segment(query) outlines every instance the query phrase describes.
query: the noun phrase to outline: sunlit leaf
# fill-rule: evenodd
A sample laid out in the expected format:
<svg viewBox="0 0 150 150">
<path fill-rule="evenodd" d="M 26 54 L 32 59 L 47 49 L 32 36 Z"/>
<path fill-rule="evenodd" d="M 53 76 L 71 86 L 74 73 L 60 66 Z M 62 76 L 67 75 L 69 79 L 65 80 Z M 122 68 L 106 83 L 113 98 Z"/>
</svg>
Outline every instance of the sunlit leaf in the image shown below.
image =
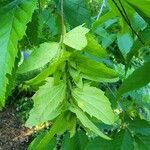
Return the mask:
<svg viewBox="0 0 150 150">
<path fill-rule="evenodd" d="M 111 105 L 108 99 L 101 90 L 94 87 L 86 86 L 84 86 L 83 89 L 81 89 L 77 88 L 72 91 L 73 96 L 76 101 L 77 102 L 79 107 L 85 112 L 86 112 L 91 116 L 93 116 L 105 123 L 108 124 L 113 124 L 114 122 L 114 114 L 110 106 Z"/>
<path fill-rule="evenodd" d="M 45 43 L 41 44 L 39 48 L 33 51 L 31 55 L 30 54 L 29 58 L 25 59 L 25 60 L 21 65 L 18 70 L 18 73 L 24 73 L 32 71 L 44 66 L 45 65 L 50 62 L 58 56 L 61 49 L 59 43 L 53 42 L 49 43 Z"/>
<path fill-rule="evenodd" d="M 70 110 L 74 113 L 75 113 L 77 117 L 85 128 L 87 128 L 92 131 L 96 134 L 108 140 L 110 140 L 110 138 L 100 131 L 88 118 L 85 113 L 81 111 L 81 110 L 77 108 L 71 107 Z"/>
<path fill-rule="evenodd" d="M 86 28 L 82 26 L 79 26 L 73 29 L 67 33 L 65 34 L 64 39 L 64 44 L 68 45 L 68 46 L 77 50 L 81 50 L 86 47 L 87 44 L 87 40 L 85 35 L 89 32 L 89 29 Z"/>
<path fill-rule="evenodd" d="M 41 87 L 40 88 L 33 97 L 34 102 L 34 106 L 32 110 L 31 109 L 29 118 L 26 123 L 26 126 L 31 127 L 37 125 L 38 125 L 45 122 L 46 121 L 51 120 L 58 116 L 61 113 L 60 108 L 58 108 L 58 107 L 63 100 L 64 100 L 65 96 L 65 89 L 66 91 L 65 83 L 63 83 L 63 82 L 57 85 L 54 85 L 54 79 L 52 78 L 48 78 L 46 84 Z"/>
</svg>

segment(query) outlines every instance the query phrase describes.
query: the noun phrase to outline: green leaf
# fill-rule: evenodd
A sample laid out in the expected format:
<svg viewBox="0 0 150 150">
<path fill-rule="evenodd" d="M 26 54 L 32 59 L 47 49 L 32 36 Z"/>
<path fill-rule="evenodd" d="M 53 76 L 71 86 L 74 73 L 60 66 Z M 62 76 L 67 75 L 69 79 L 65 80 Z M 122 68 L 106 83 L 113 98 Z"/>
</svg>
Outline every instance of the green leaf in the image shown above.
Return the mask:
<svg viewBox="0 0 150 150">
<path fill-rule="evenodd" d="M 77 88 L 72 91 L 72 94 L 74 98 L 78 104 L 78 105 L 83 111 L 88 113 L 91 116 L 93 116 L 105 123 L 108 124 L 113 124 L 114 122 L 114 114 L 112 109 L 111 108 L 111 104 L 108 99 L 104 94 L 104 92 L 97 88 L 84 85 L 83 89 L 81 89 Z"/>
<path fill-rule="evenodd" d="M 131 120 L 129 123 L 129 124 L 128 128 L 133 132 L 136 134 L 149 135 L 150 135 L 150 123 L 144 120 Z"/>
<path fill-rule="evenodd" d="M 86 52 L 90 54 L 99 58 L 103 58 L 106 57 L 106 52 L 101 46 L 94 38 L 91 34 L 89 34 L 85 37 L 87 38 L 87 43 L 88 43 L 84 50 Z"/>
<path fill-rule="evenodd" d="M 41 87 L 40 88 L 33 97 L 34 102 L 34 106 L 32 110 L 31 109 L 29 118 L 26 123 L 26 126 L 30 127 L 41 124 L 42 123 L 46 121 L 51 120 L 58 116 L 59 115 L 61 111 L 60 110 L 60 106 L 58 109 L 58 107 L 63 100 L 64 100 L 65 96 L 65 92 L 66 88 L 65 83 L 63 83 L 63 82 L 57 85 L 54 85 L 54 79 L 52 78 L 48 78 L 46 84 Z"/>
<path fill-rule="evenodd" d="M 111 149 L 118 150 L 126 150 L 126 149 L 130 150 L 134 150 L 134 141 L 132 135 L 127 131 L 129 130 L 122 130 L 118 133 L 117 134 L 113 140 L 111 145 Z"/>
<path fill-rule="evenodd" d="M 119 87 L 118 96 L 119 97 L 123 94 L 130 91 L 135 90 L 142 87 L 146 85 L 150 82 L 150 75 L 148 75 L 150 66 L 150 62 L 145 63 L 143 66 L 142 66 L 134 71 L 129 77 L 124 80 L 120 88 Z"/>
<path fill-rule="evenodd" d="M 61 145 L 61 150 L 83 150 L 86 146 L 88 142 L 89 142 L 88 137 L 85 133 L 84 131 L 80 130 L 81 131 L 77 131 L 74 137 L 70 138 L 69 134 L 66 134 L 64 138 L 63 137 L 62 147 Z"/>
<path fill-rule="evenodd" d="M 39 17 L 38 13 L 40 13 L 36 10 L 35 10 L 32 16 L 32 20 L 27 24 L 26 36 L 24 36 L 24 37 L 21 41 L 20 45 L 23 46 L 23 42 L 25 42 L 25 46 L 26 48 L 30 48 L 34 45 L 35 46 L 39 45 Z"/>
<path fill-rule="evenodd" d="M 41 138 L 37 141 L 39 142 L 35 142 L 34 149 L 35 150 L 45 150 L 47 147 L 49 143 L 53 138 L 55 134 L 57 134 L 61 132 L 61 134 L 68 130 L 70 128 L 72 121 L 70 124 L 69 120 L 66 119 L 68 114 L 66 111 L 65 113 L 64 113 L 57 117 L 56 121 L 55 121 L 50 130 L 51 131 L 46 132 L 48 133 L 46 134 Z M 33 140 L 33 144 L 31 143 L 32 148 L 34 143 L 34 142 Z"/>
<path fill-rule="evenodd" d="M 135 90 L 131 92 L 129 92 L 129 96 L 130 95 L 133 100 L 134 98 L 134 102 L 141 106 L 143 107 L 141 108 L 147 107 L 150 111 L 150 102 L 149 104 L 150 100 L 150 87 L 149 83 L 146 87 L 145 85 L 144 87 L 137 90 Z"/>
<path fill-rule="evenodd" d="M 43 133 L 39 135 L 34 139 L 30 145 L 29 144 L 28 150 L 35 150 L 35 148 L 38 144 L 43 138 L 47 133 L 46 131 L 45 133 Z M 45 150 L 53 149 L 52 150 L 55 148 L 56 143 L 56 139 L 54 137 L 53 139 L 49 141 L 47 145 L 45 146 Z"/>
<path fill-rule="evenodd" d="M 139 32 L 139 36 L 142 41 L 144 44 L 144 46 L 139 39 L 139 38 L 134 42 L 132 47 L 130 51 L 127 55 L 127 63 L 129 63 L 133 57 L 133 56 L 137 54 L 140 49 L 146 46 L 149 46 L 150 44 L 150 35 L 149 37 L 150 31 L 150 26 L 148 26 L 148 27 L 143 30 L 144 31 Z"/>
<path fill-rule="evenodd" d="M 143 18 L 137 13 L 134 13 L 132 18 L 131 19 L 132 26 L 134 27 L 134 30 L 138 32 L 139 31 L 144 29 L 147 25 L 147 24 Z M 137 24 L 137 22 L 138 22 L 138 23 Z"/>
<path fill-rule="evenodd" d="M 43 81 L 50 75 L 51 75 L 58 69 L 59 65 L 60 65 L 70 57 L 70 53 L 68 52 L 64 52 L 63 55 L 62 55 L 57 58 L 45 69 L 39 74 L 35 77 L 32 79 L 28 81 L 26 81 L 26 85 L 27 84 L 31 86 L 35 86 L 40 85 L 42 81 Z"/>
<path fill-rule="evenodd" d="M 99 19 L 94 22 L 92 28 L 95 29 L 97 28 L 102 24 L 111 18 L 115 17 L 115 16 L 114 12 L 110 11 L 100 17 Z"/>
<path fill-rule="evenodd" d="M 86 47 L 87 43 L 87 40 L 85 35 L 89 32 L 89 29 L 86 28 L 81 25 L 73 29 L 67 33 L 66 33 L 64 37 L 64 42 L 63 40 L 64 44 L 66 44 L 68 46 L 77 50 L 81 50 Z"/>
<path fill-rule="evenodd" d="M 89 142 L 85 148 L 83 149 L 86 150 L 114 150 L 112 149 L 111 148 L 111 141 L 109 141 L 99 137 L 95 138 Z"/>
<path fill-rule="evenodd" d="M 85 149 L 84 148 L 84 146 L 85 148 L 88 142 L 89 142 L 88 137 L 84 131 L 78 131 L 74 137 L 74 141 L 76 149 L 81 150 Z"/>
<path fill-rule="evenodd" d="M 87 10 L 83 0 L 64 0 L 64 11 L 65 17 L 69 23 L 70 25 L 74 27 L 82 24 L 85 23 L 89 26 L 91 22 L 91 17 L 89 12 L 88 9 Z"/>
<path fill-rule="evenodd" d="M 76 69 L 82 73 L 83 77 L 84 78 L 95 81 L 102 82 L 113 82 L 118 80 L 118 74 L 112 69 L 107 67 L 107 66 L 100 62 L 98 62 L 86 57 L 79 54 L 72 56 L 72 61 L 76 63 L 75 69 Z"/>
<path fill-rule="evenodd" d="M 146 136 L 138 134 L 135 136 L 136 148 L 136 150 L 149 150 L 150 148 L 150 135 L 148 136 Z"/>
<path fill-rule="evenodd" d="M 19 72 L 20 74 L 32 71 L 42 67 L 48 63 L 52 61 L 59 55 L 61 49 L 60 44 L 55 42 L 50 42 L 52 43 L 45 43 L 41 44 L 39 48 L 33 51 L 33 52 L 21 65 L 18 70 L 18 74 Z"/>
<path fill-rule="evenodd" d="M 75 113 L 77 117 L 85 128 L 87 128 L 93 132 L 101 137 L 106 139 L 109 140 L 110 140 L 110 138 L 100 131 L 88 118 L 85 114 L 86 113 L 82 112 L 79 108 L 71 107 L 70 110 L 74 113 Z"/>
<path fill-rule="evenodd" d="M 148 0 L 142 1 L 144 0 L 128 0 L 126 1 L 130 4 L 131 8 L 132 6 L 134 10 L 135 9 L 137 12 L 138 13 L 143 17 L 143 20 L 144 18 L 146 22 L 150 24 L 150 10 L 148 6 L 150 6 L 150 1 Z"/>
<path fill-rule="evenodd" d="M 134 142 L 132 137 L 130 133 L 126 130 L 121 130 L 120 132 L 116 134 L 116 135 L 112 141 L 108 141 L 101 138 L 95 138 L 93 141 L 89 142 L 89 143 L 85 149 L 86 150 L 90 150 L 94 149 L 95 150 L 99 150 L 100 146 L 101 148 L 101 150 L 126 150 L 126 149 L 130 150 L 134 150 Z"/>
<path fill-rule="evenodd" d="M 18 51 L 17 45 L 19 40 L 21 40 L 21 39 L 25 33 L 26 28 L 26 24 L 30 21 L 32 14 L 35 8 L 36 0 L 31 1 L 29 0 L 19 1 L 21 0 L 16 0 L 11 3 L 0 9 L 0 21 L 1 19 L 0 28 L 0 52 L 1 50 L 0 59 L 0 104 L 0 109 L 4 106 L 5 102 L 5 97 L 6 89 L 8 82 L 9 82 L 7 76 L 6 78 L 6 74 L 11 74 Z"/>
<path fill-rule="evenodd" d="M 55 61 L 49 65 L 46 69 L 42 70 L 42 72 L 35 77 L 31 79 L 28 81 L 26 81 L 26 85 L 27 84 L 33 87 L 36 86 L 40 85 L 42 81 L 43 81 L 50 75 L 51 75 L 56 71 L 58 63 L 59 62 Z"/>
<path fill-rule="evenodd" d="M 126 55 L 130 50 L 133 44 L 133 40 L 129 33 L 125 33 L 123 34 L 119 34 L 117 37 L 117 43 L 120 50 L 123 56 L 127 56 Z"/>
</svg>

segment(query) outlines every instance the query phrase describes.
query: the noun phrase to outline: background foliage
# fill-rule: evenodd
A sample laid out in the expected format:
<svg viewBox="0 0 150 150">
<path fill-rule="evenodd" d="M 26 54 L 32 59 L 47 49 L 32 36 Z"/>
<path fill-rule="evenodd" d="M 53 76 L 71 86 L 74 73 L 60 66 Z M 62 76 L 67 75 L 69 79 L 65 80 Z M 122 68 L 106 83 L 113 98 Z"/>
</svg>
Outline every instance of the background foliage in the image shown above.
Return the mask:
<svg viewBox="0 0 150 150">
<path fill-rule="evenodd" d="M 29 146 L 29 150 L 55 149 L 70 150 L 94 150 L 100 149 L 131 150 L 150 150 L 150 109 L 150 75 L 149 71 L 150 65 L 150 15 L 150 0 L 37 0 L 15 0 L 11 1 L 7 0 L 2 0 L 0 7 L 0 99 L 0 109 L 2 110 L 18 87 L 20 92 L 25 91 L 31 92 L 33 103 L 31 106 L 29 114 L 26 111 L 25 124 L 28 127 L 38 127 L 49 122 L 49 129 L 40 132 L 35 138 Z M 23 99 L 27 95 L 22 95 Z M 29 101 L 32 99 L 30 95 Z"/>
</svg>

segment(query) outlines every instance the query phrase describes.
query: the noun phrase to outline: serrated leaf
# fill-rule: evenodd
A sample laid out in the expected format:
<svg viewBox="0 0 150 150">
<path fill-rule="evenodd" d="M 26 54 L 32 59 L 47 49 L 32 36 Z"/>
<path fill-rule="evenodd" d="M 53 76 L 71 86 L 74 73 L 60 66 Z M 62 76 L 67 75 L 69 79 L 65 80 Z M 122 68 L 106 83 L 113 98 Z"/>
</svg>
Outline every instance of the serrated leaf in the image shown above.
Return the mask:
<svg viewBox="0 0 150 150">
<path fill-rule="evenodd" d="M 63 82 L 57 85 L 54 85 L 54 79 L 52 78 L 48 78 L 46 84 L 41 87 L 40 88 L 33 97 L 34 105 L 33 109 L 30 111 L 30 115 L 29 118 L 26 123 L 26 126 L 30 127 L 41 124 L 42 123 L 46 121 L 51 120 L 58 116 L 60 113 L 61 112 L 58 107 L 60 103 L 64 100 L 65 96 L 66 85 Z"/>
<path fill-rule="evenodd" d="M 1 19 L 0 28 L 0 53 L 1 53 L 0 56 L 0 109 L 4 106 L 5 102 L 5 97 L 6 87 L 8 83 L 8 79 L 6 76 L 6 74 L 11 74 L 13 66 L 14 66 L 15 59 L 17 56 L 18 50 L 17 45 L 19 40 L 21 40 L 21 39 L 25 33 L 26 28 L 26 24 L 30 21 L 32 14 L 35 8 L 36 0 L 31 1 L 29 0 L 19 1 L 21 0 L 16 0 L 1 8 L 0 13 L 0 21 Z"/>
<path fill-rule="evenodd" d="M 87 34 L 86 38 L 87 36 L 87 41 L 88 43 L 84 50 L 86 52 L 90 54 L 99 58 L 103 58 L 106 57 L 106 52 L 101 46 L 98 42 L 98 40 L 97 42 L 91 34 Z"/>
<path fill-rule="evenodd" d="M 63 42 L 65 44 L 68 46 L 77 50 L 81 50 L 86 47 L 87 43 L 87 40 L 85 35 L 89 32 L 89 29 L 86 28 L 81 25 L 73 29 L 67 33 L 65 34 Z"/>
<path fill-rule="evenodd" d="M 49 43 L 45 43 L 41 44 L 39 48 L 33 51 L 31 55 L 30 54 L 29 58 L 25 59 L 25 60 L 21 65 L 18 70 L 19 75 L 20 74 L 32 71 L 42 67 L 53 60 L 54 59 L 56 58 L 59 53 L 61 48 L 59 43 L 53 42 Z"/>
<path fill-rule="evenodd" d="M 77 117 L 85 128 L 87 128 L 93 132 L 101 137 L 106 139 L 109 140 L 110 140 L 110 138 L 100 131 L 88 118 L 85 114 L 86 113 L 82 112 L 79 108 L 71 107 L 70 110 L 74 113 L 75 113 Z"/>
<path fill-rule="evenodd" d="M 99 62 L 96 61 L 86 57 L 80 54 L 77 54 L 71 58 L 73 59 L 71 60 L 75 61 L 76 65 L 75 69 L 76 69 L 82 73 L 83 77 L 84 78 L 95 81 L 104 82 L 114 82 L 118 80 L 118 75 L 113 69 L 109 68 L 105 65 L 103 63 Z"/>
<path fill-rule="evenodd" d="M 78 105 L 83 111 L 88 113 L 91 116 L 93 116 L 105 123 L 108 124 L 113 124 L 114 122 L 114 115 L 113 111 L 111 107 L 111 104 L 108 99 L 104 94 L 104 92 L 99 89 L 98 89 L 94 87 L 86 86 L 86 85 L 81 89 L 77 88 L 72 91 L 72 94 L 74 98 L 78 104 Z"/>
<path fill-rule="evenodd" d="M 129 76 L 124 80 L 120 88 L 119 87 L 118 96 L 119 97 L 123 94 L 130 91 L 135 90 L 142 87 L 146 85 L 150 82 L 150 76 L 149 74 L 150 62 L 145 63 L 143 66 L 142 66 L 137 69 Z"/>
</svg>

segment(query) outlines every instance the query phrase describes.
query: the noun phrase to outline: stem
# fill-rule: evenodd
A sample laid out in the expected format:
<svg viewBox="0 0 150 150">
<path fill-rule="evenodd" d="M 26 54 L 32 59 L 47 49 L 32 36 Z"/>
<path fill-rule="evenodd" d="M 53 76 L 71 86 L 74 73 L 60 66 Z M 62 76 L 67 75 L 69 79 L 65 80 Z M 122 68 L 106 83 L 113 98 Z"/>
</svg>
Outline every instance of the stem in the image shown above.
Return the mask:
<svg viewBox="0 0 150 150">
<path fill-rule="evenodd" d="M 100 9 L 96 20 L 98 20 L 100 17 L 104 8 L 105 6 L 106 8 L 106 0 L 103 0 L 102 5 L 101 4 Z"/>
<path fill-rule="evenodd" d="M 126 12 L 125 8 L 124 8 L 122 3 L 121 0 L 119 0 L 119 2 L 125 16 L 126 16 L 126 20 L 128 20 L 128 23 L 131 25 L 129 18 Z"/>
<path fill-rule="evenodd" d="M 131 29 L 133 32 L 137 37 L 142 44 L 143 46 L 144 44 L 144 42 L 143 41 L 136 31 L 135 31 L 130 22 L 126 17 L 126 14 L 123 13 L 125 11 L 124 7 L 123 10 L 124 8 L 123 12 L 122 11 L 115 0 L 112 0 L 115 5 L 119 11 L 121 15 L 127 24 Z M 121 7 L 123 7 L 122 4 Z"/>
<path fill-rule="evenodd" d="M 61 43 L 63 43 L 64 35 L 64 0 L 61 0 L 61 41 L 60 39 Z"/>
<path fill-rule="evenodd" d="M 66 84 L 67 86 L 66 99 L 69 101 L 71 94 L 71 86 L 70 79 L 69 66 L 68 61 L 66 61 L 65 68 Z"/>
<path fill-rule="evenodd" d="M 67 90 L 66 95 L 66 100 L 68 100 L 68 102 L 71 96 L 71 88 L 70 77 L 68 60 L 66 60 L 65 65 L 65 74 L 64 79 L 66 82 L 67 89 L 66 87 Z M 65 33 L 64 26 L 65 28 L 64 19 L 64 0 L 61 0 L 61 37 L 60 41 L 63 46 L 64 35 Z"/>
</svg>

